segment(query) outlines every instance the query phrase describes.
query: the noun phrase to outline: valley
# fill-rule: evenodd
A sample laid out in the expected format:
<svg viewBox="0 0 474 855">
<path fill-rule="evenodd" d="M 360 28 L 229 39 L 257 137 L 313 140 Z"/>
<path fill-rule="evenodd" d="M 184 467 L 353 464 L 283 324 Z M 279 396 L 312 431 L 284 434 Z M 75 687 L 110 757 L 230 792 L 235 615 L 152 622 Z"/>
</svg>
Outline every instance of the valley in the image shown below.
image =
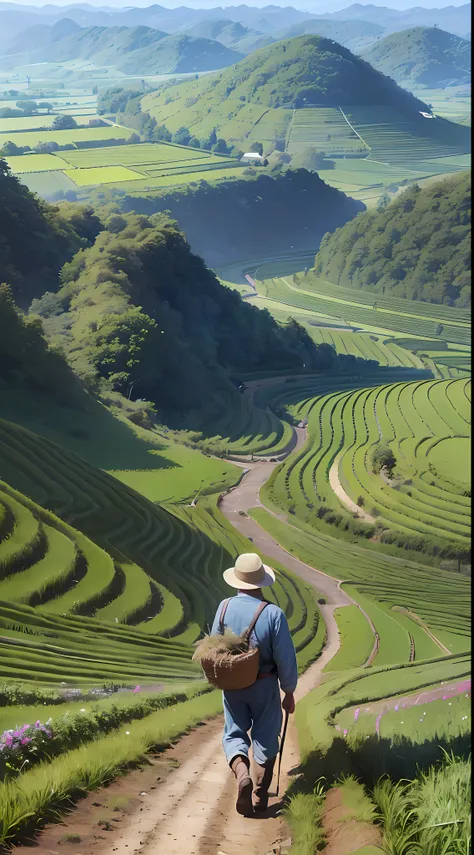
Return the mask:
<svg viewBox="0 0 474 855">
<path fill-rule="evenodd" d="M 0 3 L 0 359 L 0 851 L 6 855 L 52 855 L 152 854 L 247 855 L 470 855 L 471 549 L 471 344 L 469 7 L 398 9 L 359 5 L 314 14 L 294 7 L 32 7 Z M 286 617 L 299 668 L 295 715 L 290 715 L 278 793 L 274 774 L 268 809 L 249 818 L 235 811 L 235 784 L 222 751 L 222 696 L 194 656 L 197 642 L 210 633 L 217 606 L 231 591 L 222 574 L 243 553 L 257 553 L 277 578 L 263 593 Z"/>
</svg>

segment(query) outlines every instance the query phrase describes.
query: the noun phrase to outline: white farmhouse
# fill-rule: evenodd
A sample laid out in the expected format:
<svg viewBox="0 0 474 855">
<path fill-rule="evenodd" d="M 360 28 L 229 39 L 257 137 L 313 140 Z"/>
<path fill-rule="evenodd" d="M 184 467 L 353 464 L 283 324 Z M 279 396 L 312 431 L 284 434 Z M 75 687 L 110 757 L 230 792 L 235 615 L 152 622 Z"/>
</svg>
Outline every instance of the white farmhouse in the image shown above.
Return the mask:
<svg viewBox="0 0 474 855">
<path fill-rule="evenodd" d="M 263 156 L 256 152 L 247 152 L 249 153 L 244 153 L 241 159 L 242 162 L 250 162 L 253 160 L 260 161 L 258 160 L 263 160 Z"/>
</svg>

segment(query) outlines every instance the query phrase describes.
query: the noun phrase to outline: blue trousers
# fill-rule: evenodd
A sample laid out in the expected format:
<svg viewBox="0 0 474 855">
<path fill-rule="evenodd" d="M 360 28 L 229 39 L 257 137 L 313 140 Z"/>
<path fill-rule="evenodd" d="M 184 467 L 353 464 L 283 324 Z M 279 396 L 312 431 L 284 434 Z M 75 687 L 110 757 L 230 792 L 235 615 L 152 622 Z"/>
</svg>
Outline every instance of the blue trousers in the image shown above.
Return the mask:
<svg viewBox="0 0 474 855">
<path fill-rule="evenodd" d="M 279 736 L 282 724 L 282 710 L 278 679 L 276 675 L 259 680 L 247 689 L 225 691 L 223 695 L 224 715 L 223 747 L 229 765 L 237 755 L 247 756 L 252 742 L 254 759 L 259 765 L 275 757 L 279 749 Z"/>
</svg>

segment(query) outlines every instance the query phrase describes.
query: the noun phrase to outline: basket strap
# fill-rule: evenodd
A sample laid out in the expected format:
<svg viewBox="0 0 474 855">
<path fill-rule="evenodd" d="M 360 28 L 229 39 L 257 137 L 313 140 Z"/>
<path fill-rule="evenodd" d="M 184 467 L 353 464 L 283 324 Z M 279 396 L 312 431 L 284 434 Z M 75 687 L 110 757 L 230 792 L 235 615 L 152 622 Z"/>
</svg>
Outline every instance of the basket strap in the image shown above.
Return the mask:
<svg viewBox="0 0 474 855">
<path fill-rule="evenodd" d="M 263 600 L 259 605 L 247 630 L 242 634 L 248 641 L 251 635 L 255 628 L 257 622 L 261 614 L 266 607 L 269 603 Z"/>
<path fill-rule="evenodd" d="M 222 635 L 224 634 L 224 620 L 227 609 L 231 598 L 228 598 L 223 602 L 219 620 L 218 629 L 218 633 Z"/>
</svg>

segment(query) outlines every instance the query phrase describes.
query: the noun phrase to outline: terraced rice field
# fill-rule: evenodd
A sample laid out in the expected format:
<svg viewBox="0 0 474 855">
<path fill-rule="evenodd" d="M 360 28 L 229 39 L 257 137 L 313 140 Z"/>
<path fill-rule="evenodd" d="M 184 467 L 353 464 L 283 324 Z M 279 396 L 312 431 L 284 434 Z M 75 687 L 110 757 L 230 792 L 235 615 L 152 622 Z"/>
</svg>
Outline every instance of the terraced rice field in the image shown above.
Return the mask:
<svg viewBox="0 0 474 855">
<path fill-rule="evenodd" d="M 163 660 L 160 678 L 196 673 L 189 646 L 213 616 L 217 602 L 227 592 L 221 576 L 223 563 L 227 565 L 246 542 L 219 515 L 214 506 L 200 502 L 197 508 L 178 507 L 172 513 L 151 502 L 112 477 L 59 448 L 54 444 L 7 422 L 1 422 L 1 472 L 13 484 L 26 490 L 44 507 L 3 483 L 0 498 L 0 601 L 5 604 L 9 649 L 14 656 L 5 658 L 3 676 L 13 675 L 19 643 L 25 660 L 23 677 L 56 681 L 66 664 L 69 679 L 89 679 L 93 672 L 78 660 L 69 664 L 69 656 L 74 657 L 74 624 L 70 615 L 82 615 L 91 620 L 85 627 L 108 636 L 112 628 L 129 627 L 132 642 L 157 636 L 171 638 L 187 664 L 183 672 L 173 667 L 174 648 L 170 648 L 170 662 Z M 302 664 L 312 656 L 316 645 L 321 646 L 322 638 L 315 632 L 319 615 L 314 592 L 282 568 L 274 592 L 275 601 L 284 603 Z M 35 640 L 25 645 L 22 625 L 33 620 L 45 628 L 58 618 L 58 627 L 71 628 L 70 643 L 50 642 L 53 658 L 44 663 L 42 629 L 35 630 Z M 109 669 L 116 674 L 117 664 L 115 659 Z M 52 514 L 45 506 L 55 511 L 65 522 Z M 90 652 L 96 667 L 98 658 Z M 76 633 L 78 646 L 83 643 Z"/>
<path fill-rule="evenodd" d="M 341 107 L 347 119 L 370 149 L 370 160 L 401 165 L 415 170 L 419 164 L 427 160 L 451 156 L 464 155 L 470 151 L 469 129 L 441 118 L 427 119 L 420 116 L 418 120 L 408 120 L 391 108 L 385 106 L 363 107 Z"/>
<path fill-rule="evenodd" d="M 373 360 L 382 366 L 403 366 L 423 369 L 423 362 L 409 350 L 399 346 L 398 341 L 387 340 L 384 336 L 379 336 L 367 333 L 358 333 L 348 330 L 328 329 L 324 327 L 311 326 L 311 321 L 308 325 L 308 330 L 315 343 L 325 343 L 331 345 L 339 354 L 349 354 L 367 360 Z"/>
<path fill-rule="evenodd" d="M 321 108 L 306 108 L 293 111 L 293 116 L 288 138 L 287 147 L 288 154 L 295 154 L 307 148 L 312 148 L 318 151 L 323 151 L 329 156 L 337 156 L 346 155 L 350 156 L 361 155 L 367 156 L 369 148 L 359 137 L 346 120 L 340 108 Z"/>
<path fill-rule="evenodd" d="M 469 437 L 470 382 L 460 379 L 451 381 L 427 380 L 416 382 L 389 383 L 372 388 L 340 391 L 307 400 L 294 407 L 296 418 L 307 418 L 311 438 L 304 453 L 280 472 L 274 483 L 274 491 L 285 497 L 287 501 L 295 500 L 304 504 L 324 505 L 340 510 L 345 507 L 343 498 L 340 502 L 329 485 L 329 474 L 332 467 L 344 492 L 382 525 L 404 532 L 447 539 L 460 545 L 469 543 L 470 498 L 462 494 L 462 484 L 453 476 L 435 472 L 430 461 L 431 450 L 448 437 Z M 372 471 L 370 454 L 380 441 L 391 446 L 397 460 L 396 478 L 388 481 Z M 462 458 L 462 443 L 458 452 Z"/>
<path fill-rule="evenodd" d="M 471 333 L 469 310 L 459 309 L 380 295 L 342 287 L 320 278 L 313 272 L 294 274 L 290 277 L 266 278 L 266 265 L 261 265 L 258 269 L 257 287 L 259 294 L 270 300 L 313 312 L 315 316 L 340 318 L 347 325 L 381 331 L 401 333 L 415 337 L 429 338 L 469 346 Z"/>
</svg>

